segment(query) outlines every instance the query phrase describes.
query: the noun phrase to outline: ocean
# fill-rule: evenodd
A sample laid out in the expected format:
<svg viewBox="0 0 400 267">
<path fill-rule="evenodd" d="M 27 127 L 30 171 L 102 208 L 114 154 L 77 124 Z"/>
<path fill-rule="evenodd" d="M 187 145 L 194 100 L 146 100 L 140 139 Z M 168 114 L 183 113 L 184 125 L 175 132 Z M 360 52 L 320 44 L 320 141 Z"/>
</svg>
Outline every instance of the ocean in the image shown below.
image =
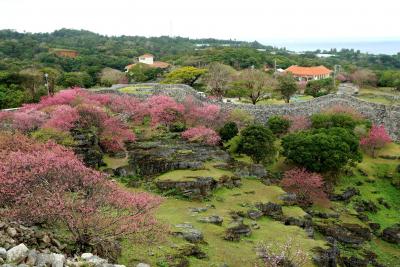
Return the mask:
<svg viewBox="0 0 400 267">
<path fill-rule="evenodd" d="M 350 49 L 359 50 L 366 53 L 373 54 L 383 54 L 392 55 L 400 53 L 400 40 L 396 41 L 371 41 L 349 42 L 293 42 L 269 43 L 276 47 L 284 47 L 288 50 L 296 52 L 313 51 L 320 49 L 321 51 L 325 50 L 329 51 L 331 48 L 335 48 L 338 50 L 345 48 Z"/>
</svg>

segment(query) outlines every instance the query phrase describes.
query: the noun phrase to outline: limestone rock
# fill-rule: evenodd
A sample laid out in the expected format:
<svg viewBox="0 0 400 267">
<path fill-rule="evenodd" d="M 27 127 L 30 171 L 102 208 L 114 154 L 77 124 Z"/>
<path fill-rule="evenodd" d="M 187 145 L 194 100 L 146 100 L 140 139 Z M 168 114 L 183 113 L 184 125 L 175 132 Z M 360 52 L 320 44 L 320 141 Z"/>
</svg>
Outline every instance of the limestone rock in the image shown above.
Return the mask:
<svg viewBox="0 0 400 267">
<path fill-rule="evenodd" d="M 384 240 L 388 242 L 396 244 L 400 244 L 400 224 L 396 224 L 394 225 L 384 229 L 382 232 L 381 237 Z"/>
<path fill-rule="evenodd" d="M 271 217 L 276 220 L 280 220 L 281 219 L 283 215 L 283 211 L 281 205 L 275 203 L 269 202 L 265 204 L 261 203 L 257 203 L 256 206 L 259 210 L 263 212 L 263 214 Z"/>
<path fill-rule="evenodd" d="M 211 216 L 199 218 L 198 221 L 201 222 L 206 223 L 210 223 L 215 224 L 221 226 L 223 222 L 223 218 L 217 215 L 211 215 Z"/>
<path fill-rule="evenodd" d="M 233 226 L 229 227 L 226 231 L 224 239 L 231 241 L 239 241 L 242 235 L 243 236 L 250 236 L 252 232 L 250 227 L 249 226 L 242 223 L 240 223 Z"/>
<path fill-rule="evenodd" d="M 26 245 L 22 243 L 17 246 L 14 247 L 7 251 L 7 262 L 12 263 L 19 263 L 23 261 L 28 255 L 29 249 L 25 246 Z"/>
</svg>

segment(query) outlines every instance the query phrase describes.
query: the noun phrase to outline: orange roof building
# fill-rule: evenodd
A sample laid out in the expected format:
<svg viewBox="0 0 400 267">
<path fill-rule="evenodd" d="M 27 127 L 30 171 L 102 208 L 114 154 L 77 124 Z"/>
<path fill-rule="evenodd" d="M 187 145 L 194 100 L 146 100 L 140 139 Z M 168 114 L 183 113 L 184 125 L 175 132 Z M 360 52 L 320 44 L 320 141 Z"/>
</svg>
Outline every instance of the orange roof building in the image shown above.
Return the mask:
<svg viewBox="0 0 400 267">
<path fill-rule="evenodd" d="M 323 66 L 303 67 L 295 65 L 293 65 L 288 68 L 284 71 L 291 73 L 294 77 L 300 81 L 318 80 L 321 79 L 329 78 L 332 72 L 333 71 Z"/>
<path fill-rule="evenodd" d="M 153 68 L 158 68 L 165 69 L 171 66 L 169 65 L 171 64 L 164 62 L 158 61 L 154 61 L 154 56 L 151 54 L 146 53 L 138 57 L 138 62 L 141 63 L 145 64 Z M 126 71 L 130 71 L 128 70 L 137 64 L 131 64 L 125 67 Z"/>
</svg>

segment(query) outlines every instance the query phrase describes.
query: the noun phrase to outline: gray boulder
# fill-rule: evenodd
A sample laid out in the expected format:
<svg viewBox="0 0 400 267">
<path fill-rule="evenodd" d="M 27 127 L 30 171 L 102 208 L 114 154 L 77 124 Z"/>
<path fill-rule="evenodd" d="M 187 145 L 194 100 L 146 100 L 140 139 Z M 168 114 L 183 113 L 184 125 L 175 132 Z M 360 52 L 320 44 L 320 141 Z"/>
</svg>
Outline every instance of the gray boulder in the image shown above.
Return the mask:
<svg viewBox="0 0 400 267">
<path fill-rule="evenodd" d="M 217 215 L 211 215 L 211 216 L 200 218 L 197 220 L 200 222 L 206 223 L 210 223 L 215 224 L 221 226 L 223 222 L 223 218 Z"/>
<path fill-rule="evenodd" d="M 7 251 L 7 254 L 6 261 L 10 263 L 19 263 L 23 261 L 28 255 L 29 249 L 25 246 L 26 245 L 22 243 L 12 248 Z"/>
<path fill-rule="evenodd" d="M 400 244 L 400 224 L 396 224 L 392 226 L 387 228 L 386 228 L 382 231 L 381 238 L 386 241 L 392 243 L 396 244 Z"/>
<path fill-rule="evenodd" d="M 4 259 L 4 261 L 7 257 L 7 252 L 5 248 L 0 247 L 0 258 Z"/>
</svg>

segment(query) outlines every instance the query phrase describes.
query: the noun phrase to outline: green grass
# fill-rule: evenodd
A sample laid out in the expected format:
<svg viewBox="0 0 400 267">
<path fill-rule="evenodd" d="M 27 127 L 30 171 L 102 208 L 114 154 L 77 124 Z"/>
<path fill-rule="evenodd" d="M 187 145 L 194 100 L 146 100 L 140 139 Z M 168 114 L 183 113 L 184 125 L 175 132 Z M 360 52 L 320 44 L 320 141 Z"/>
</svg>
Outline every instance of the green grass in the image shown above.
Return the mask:
<svg viewBox="0 0 400 267">
<path fill-rule="evenodd" d="M 128 164 L 128 157 L 122 158 L 113 158 L 108 155 L 105 155 L 103 158 L 104 163 L 107 165 L 106 167 L 114 169 L 124 166 Z"/>
<path fill-rule="evenodd" d="M 130 94 L 150 94 L 150 92 L 139 90 L 142 89 L 149 89 L 153 87 L 149 85 L 132 85 L 130 86 L 129 86 L 118 89 L 119 92 Z"/>
<path fill-rule="evenodd" d="M 204 233 L 206 243 L 200 246 L 208 255 L 209 259 L 205 260 L 201 260 L 190 258 L 191 266 L 197 267 L 208 266 L 219 266 L 223 263 L 227 263 L 230 266 L 252 266 L 256 259 L 254 248 L 259 242 L 265 241 L 275 243 L 282 243 L 289 237 L 295 237 L 296 240 L 301 243 L 304 250 L 309 251 L 314 247 L 319 246 L 324 246 L 324 241 L 310 239 L 306 237 L 304 230 L 295 226 L 286 226 L 280 222 L 271 220 L 267 218 L 263 218 L 257 221 L 261 228 L 253 231 L 252 236 L 244 238 L 239 242 L 235 242 L 225 241 L 223 238 L 226 228 L 231 221 L 229 214 L 232 211 L 247 211 L 249 207 L 258 202 L 281 202 L 278 198 L 284 191 L 276 186 L 266 186 L 257 180 L 245 179 L 241 188 L 228 189 L 222 188 L 217 191 L 210 201 L 206 202 L 195 202 L 171 198 L 167 198 L 157 211 L 157 217 L 162 221 L 169 225 L 174 229 L 173 225 L 185 222 L 189 223 L 193 225 Z M 165 255 L 173 253 L 172 244 L 181 244 L 185 242 L 174 237 L 168 237 L 167 241 L 161 244 L 156 244 L 149 248 L 156 254 L 150 257 L 148 254 L 149 247 L 131 247 L 131 244 L 125 243 L 122 256 L 120 262 L 129 266 L 134 266 L 135 258 L 149 263 L 153 265 Z M 223 216 L 224 220 L 222 227 L 211 224 L 199 223 L 197 219 L 204 216 L 215 215 Z M 285 214 L 293 216 L 300 216 L 304 215 L 304 211 L 297 207 L 289 207 L 284 209 Z M 214 205 L 216 209 L 210 208 L 206 212 L 198 214 L 192 214 L 188 209 L 192 207 L 204 207 L 207 205 Z M 245 219 L 245 223 L 249 224 L 251 220 Z M 312 266 L 311 261 L 307 266 Z M 158 249 L 160 245 L 164 249 Z"/>
<path fill-rule="evenodd" d="M 218 162 L 208 162 L 204 164 L 204 169 L 194 170 L 177 170 L 168 172 L 157 177 L 158 180 L 184 181 L 190 179 L 194 177 L 212 177 L 216 179 L 217 180 L 221 177 L 225 175 L 231 176 L 234 174 L 230 171 L 219 169 L 214 167 L 214 165 L 218 164 Z"/>
<path fill-rule="evenodd" d="M 391 88 L 387 88 L 382 87 L 378 88 L 361 88 L 357 96 L 359 98 L 366 101 L 382 104 L 391 105 L 393 104 L 398 105 L 400 104 L 400 101 L 391 99 L 394 96 L 400 96 L 400 92 L 396 92 Z"/>
</svg>

